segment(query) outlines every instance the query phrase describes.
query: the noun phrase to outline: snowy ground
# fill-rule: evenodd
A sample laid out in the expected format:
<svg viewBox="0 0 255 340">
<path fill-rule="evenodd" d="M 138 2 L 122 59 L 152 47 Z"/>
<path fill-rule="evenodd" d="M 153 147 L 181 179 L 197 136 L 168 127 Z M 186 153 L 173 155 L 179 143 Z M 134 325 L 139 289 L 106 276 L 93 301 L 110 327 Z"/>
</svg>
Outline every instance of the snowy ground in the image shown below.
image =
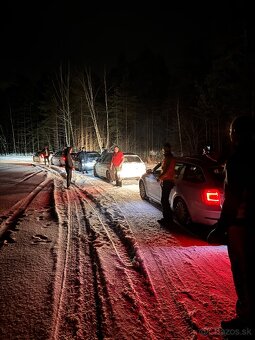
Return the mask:
<svg viewBox="0 0 255 340">
<path fill-rule="evenodd" d="M 67 191 L 64 168 L 32 164 L 31 158 L 16 160 L 0 158 L 0 234 L 4 235 L 0 250 L 0 340 L 77 339 L 138 339 L 167 339 L 171 340 L 212 339 L 221 339 L 220 321 L 234 316 L 235 295 L 226 246 L 210 246 L 200 237 L 176 225 L 165 229 L 156 222 L 162 215 L 159 207 L 140 199 L 137 182 L 127 182 L 122 188 L 116 187 L 90 175 L 84 175 L 74 172 L 72 188 Z"/>
</svg>

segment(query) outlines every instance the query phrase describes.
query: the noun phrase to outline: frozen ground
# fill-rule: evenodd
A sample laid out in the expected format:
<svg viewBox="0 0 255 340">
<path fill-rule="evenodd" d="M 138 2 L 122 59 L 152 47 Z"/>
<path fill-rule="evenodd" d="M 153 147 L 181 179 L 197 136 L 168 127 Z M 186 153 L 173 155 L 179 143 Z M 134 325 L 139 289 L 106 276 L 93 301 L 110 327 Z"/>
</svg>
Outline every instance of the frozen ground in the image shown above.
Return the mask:
<svg viewBox="0 0 255 340">
<path fill-rule="evenodd" d="M 77 339 L 136 339 L 167 339 L 171 340 L 212 339 L 221 339 L 220 321 L 233 316 L 236 296 L 234 290 L 226 246 L 209 246 L 203 239 L 176 225 L 165 229 L 156 222 L 162 216 L 159 207 L 140 199 L 137 182 L 126 183 L 122 188 L 116 187 L 90 175 L 84 175 L 74 172 L 72 188 L 67 191 L 64 168 L 32 164 L 31 158 L 12 159 L 0 158 L 0 234 L 5 231 L 0 250 L 0 340 Z"/>
</svg>

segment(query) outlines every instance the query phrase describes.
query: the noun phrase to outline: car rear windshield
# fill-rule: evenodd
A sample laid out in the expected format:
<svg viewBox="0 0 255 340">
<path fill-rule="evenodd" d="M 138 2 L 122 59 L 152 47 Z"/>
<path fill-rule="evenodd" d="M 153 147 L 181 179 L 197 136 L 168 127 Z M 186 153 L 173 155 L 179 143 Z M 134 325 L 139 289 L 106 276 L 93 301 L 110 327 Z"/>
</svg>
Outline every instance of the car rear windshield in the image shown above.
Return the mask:
<svg viewBox="0 0 255 340">
<path fill-rule="evenodd" d="M 100 154 L 95 153 L 92 153 L 88 154 L 88 160 L 94 160 L 96 158 L 100 157 Z"/>
<path fill-rule="evenodd" d="M 224 167 L 222 166 L 216 166 L 212 167 L 208 167 L 208 170 L 212 175 L 214 179 L 222 183 L 223 181 L 224 183 L 225 175 Z"/>
<path fill-rule="evenodd" d="M 131 155 L 133 156 L 129 155 L 126 155 L 124 156 L 125 162 L 134 162 L 139 163 L 143 161 L 137 156 Z"/>
</svg>

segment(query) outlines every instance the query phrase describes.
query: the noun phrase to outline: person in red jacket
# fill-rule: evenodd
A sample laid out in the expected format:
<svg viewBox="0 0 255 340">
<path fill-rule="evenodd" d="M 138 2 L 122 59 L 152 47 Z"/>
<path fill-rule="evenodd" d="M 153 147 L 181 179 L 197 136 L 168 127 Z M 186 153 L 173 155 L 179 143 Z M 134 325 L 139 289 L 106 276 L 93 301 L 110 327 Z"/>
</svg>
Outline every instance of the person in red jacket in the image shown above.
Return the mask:
<svg viewBox="0 0 255 340">
<path fill-rule="evenodd" d="M 45 166 L 47 162 L 48 166 L 50 165 L 49 159 L 50 155 L 49 147 L 47 146 L 46 145 L 42 151 L 42 153 L 44 158 L 44 162 Z"/>
<path fill-rule="evenodd" d="M 164 153 L 164 157 L 163 161 L 158 164 L 154 169 L 154 171 L 161 166 L 162 171 L 158 178 L 158 182 L 159 180 L 161 185 L 162 190 L 161 199 L 161 203 L 163 215 L 162 219 L 158 220 L 158 223 L 162 225 L 166 225 L 171 224 L 172 220 L 173 220 L 171 207 L 170 206 L 169 198 L 172 187 L 173 188 L 174 184 L 175 166 L 176 162 L 174 157 L 171 151 L 171 147 L 170 143 L 165 143 L 163 147 Z"/>
<path fill-rule="evenodd" d="M 122 151 L 121 152 L 118 146 L 115 146 L 114 148 L 114 152 L 112 158 L 110 168 L 112 175 L 112 179 L 116 181 L 116 186 L 122 186 L 122 182 L 120 178 L 120 170 L 121 170 L 124 159 L 124 155 Z"/>
</svg>

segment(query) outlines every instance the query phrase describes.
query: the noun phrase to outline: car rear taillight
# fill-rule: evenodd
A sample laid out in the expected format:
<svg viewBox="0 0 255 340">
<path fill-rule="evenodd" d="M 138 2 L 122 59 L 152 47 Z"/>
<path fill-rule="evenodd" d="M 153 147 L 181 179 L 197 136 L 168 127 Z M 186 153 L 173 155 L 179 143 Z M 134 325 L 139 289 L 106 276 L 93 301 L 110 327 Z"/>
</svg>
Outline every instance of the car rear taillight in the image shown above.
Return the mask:
<svg viewBox="0 0 255 340">
<path fill-rule="evenodd" d="M 202 192 L 202 198 L 203 202 L 207 205 L 214 206 L 220 206 L 220 190 L 216 189 L 204 189 Z"/>
</svg>

